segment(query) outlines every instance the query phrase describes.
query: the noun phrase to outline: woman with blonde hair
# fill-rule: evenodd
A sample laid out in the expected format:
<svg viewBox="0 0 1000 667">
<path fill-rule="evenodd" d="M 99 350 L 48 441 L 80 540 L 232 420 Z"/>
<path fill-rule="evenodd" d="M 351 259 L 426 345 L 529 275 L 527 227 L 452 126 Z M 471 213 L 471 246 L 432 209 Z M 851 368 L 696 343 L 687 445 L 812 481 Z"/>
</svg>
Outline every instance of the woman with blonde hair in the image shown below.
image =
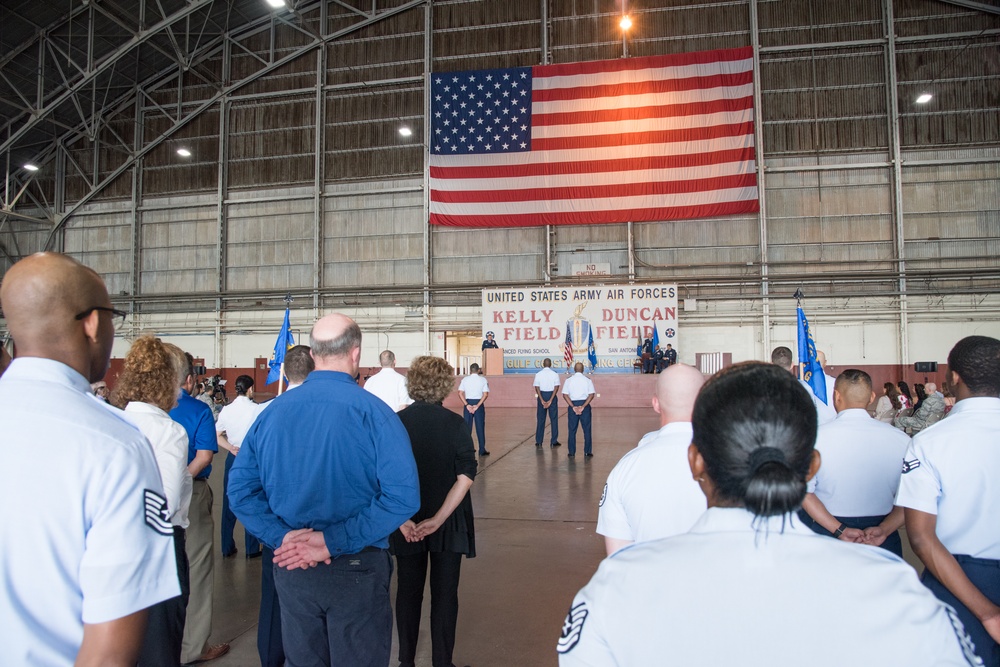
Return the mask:
<svg viewBox="0 0 1000 667">
<path fill-rule="evenodd" d="M 145 336 L 135 341 L 125 359 L 123 369 L 111 394 L 110 402 L 125 411 L 125 417 L 137 427 L 150 442 L 160 472 L 165 498 L 147 490 L 147 521 L 154 530 L 173 535 L 181 595 L 157 604 L 149 609 L 147 627 L 139 662 L 140 667 L 180 664 L 181 648 L 189 587 L 188 566 L 185 550 L 185 536 L 192 490 L 192 479 L 187 467 L 188 439 L 183 427 L 171 419 L 167 413 L 176 405 L 180 382 L 175 355 L 157 337 Z"/>
<path fill-rule="evenodd" d="M 462 556 L 475 557 L 475 539 L 471 498 L 468 493 L 476 474 L 477 467 L 472 437 L 461 416 L 443 407 L 441 402 L 454 390 L 455 372 L 445 359 L 422 355 L 413 360 L 407 375 L 407 392 L 415 402 L 397 414 L 409 434 L 420 483 L 421 506 L 417 513 L 390 537 L 391 547 L 396 557 L 398 570 L 396 611 L 400 667 L 414 667 L 424 588 L 430 561 L 432 667 L 453 667 L 452 658 L 455 641 L 458 610 L 458 588 Z"/>
</svg>

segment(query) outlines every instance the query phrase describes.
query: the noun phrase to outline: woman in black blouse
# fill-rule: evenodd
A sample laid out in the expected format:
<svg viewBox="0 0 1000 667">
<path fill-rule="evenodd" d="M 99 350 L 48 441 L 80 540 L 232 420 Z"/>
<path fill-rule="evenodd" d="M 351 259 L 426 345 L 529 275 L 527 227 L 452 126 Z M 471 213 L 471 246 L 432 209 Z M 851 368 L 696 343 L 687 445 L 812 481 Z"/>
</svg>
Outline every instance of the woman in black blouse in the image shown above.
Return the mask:
<svg viewBox="0 0 1000 667">
<path fill-rule="evenodd" d="M 475 556 L 475 541 L 471 498 L 468 493 L 475 477 L 477 466 L 472 438 L 461 416 L 443 407 L 441 403 L 454 388 L 454 369 L 444 359 L 422 355 L 413 361 L 407 375 L 408 394 L 416 401 L 398 414 L 410 438 L 420 481 L 421 507 L 417 513 L 391 536 L 391 546 L 397 560 L 397 584 L 396 611 L 400 667 L 414 667 L 423 595 L 429 559 L 430 564 L 432 660 L 433 667 L 454 667 L 452 662 L 458 611 L 458 588 L 462 555 L 471 558 Z"/>
</svg>

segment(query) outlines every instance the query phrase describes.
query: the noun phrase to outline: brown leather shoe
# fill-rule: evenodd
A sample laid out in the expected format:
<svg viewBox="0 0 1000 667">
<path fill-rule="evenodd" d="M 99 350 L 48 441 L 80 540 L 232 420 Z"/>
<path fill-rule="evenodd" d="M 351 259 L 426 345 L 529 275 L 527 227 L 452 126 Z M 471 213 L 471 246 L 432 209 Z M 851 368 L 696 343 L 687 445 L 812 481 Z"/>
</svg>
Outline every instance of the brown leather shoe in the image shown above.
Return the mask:
<svg viewBox="0 0 1000 667">
<path fill-rule="evenodd" d="M 222 643 L 213 646 L 209 646 L 198 659 L 189 664 L 200 663 L 210 661 L 221 657 L 229 652 L 230 648 L 230 644 L 226 643 Z"/>
</svg>

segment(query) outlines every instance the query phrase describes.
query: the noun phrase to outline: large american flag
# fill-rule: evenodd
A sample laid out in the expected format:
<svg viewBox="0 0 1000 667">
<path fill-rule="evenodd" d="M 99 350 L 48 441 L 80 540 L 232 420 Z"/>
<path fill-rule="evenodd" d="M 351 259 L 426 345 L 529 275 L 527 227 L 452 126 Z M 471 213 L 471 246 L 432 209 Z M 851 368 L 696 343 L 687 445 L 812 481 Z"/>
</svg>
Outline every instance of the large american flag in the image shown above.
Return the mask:
<svg viewBox="0 0 1000 667">
<path fill-rule="evenodd" d="M 471 227 L 523 226 L 669 220 L 757 212 L 758 198 L 755 169 L 752 49 L 743 48 L 663 56 L 530 67 L 432 74 L 430 165 L 430 223 Z"/>
</svg>

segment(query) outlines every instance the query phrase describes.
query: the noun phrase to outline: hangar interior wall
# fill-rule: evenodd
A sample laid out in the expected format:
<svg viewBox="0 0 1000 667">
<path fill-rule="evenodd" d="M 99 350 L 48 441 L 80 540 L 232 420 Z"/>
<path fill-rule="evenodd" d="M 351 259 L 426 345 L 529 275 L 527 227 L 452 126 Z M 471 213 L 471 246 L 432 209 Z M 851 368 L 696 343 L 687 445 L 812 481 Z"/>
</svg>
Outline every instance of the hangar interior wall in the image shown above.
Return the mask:
<svg viewBox="0 0 1000 667">
<path fill-rule="evenodd" d="M 766 357 L 772 346 L 794 342 L 794 290 L 800 287 L 819 343 L 836 363 L 904 363 L 943 359 L 954 340 L 971 333 L 1000 333 L 1000 16 L 931 0 L 754 0 L 630 3 L 636 27 L 627 39 L 630 57 L 752 45 L 758 58 L 758 148 L 761 215 L 638 224 L 488 229 L 435 228 L 427 226 L 424 142 L 425 78 L 429 72 L 622 57 L 614 0 L 547 0 L 500 3 L 492 0 L 376 1 L 386 17 L 363 24 L 340 2 L 306 3 L 297 24 L 280 21 L 223 37 L 222 47 L 199 55 L 199 67 L 235 84 L 223 92 L 188 72 L 175 72 L 114 107 L 90 138 L 60 143 L 64 174 L 43 173 L 28 183 L 16 217 L 3 217 L 1 271 L 18 257 L 45 248 L 68 251 L 103 274 L 115 302 L 135 313 L 114 353 L 123 354 L 128 340 L 146 330 L 169 337 L 215 366 L 245 366 L 270 354 L 286 295 L 292 295 L 293 327 L 303 332 L 318 315 L 335 310 L 354 316 L 368 337 L 362 364 L 374 365 L 378 350 L 390 345 L 403 364 L 418 353 L 443 353 L 446 334 L 478 336 L 480 287 L 573 284 L 572 264 L 610 263 L 614 276 L 607 283 L 670 282 L 699 306 L 680 313 L 681 361 L 693 362 L 695 352 L 732 351 L 734 360 Z M 917 106 L 913 98 L 924 89 L 936 92 L 932 105 Z M 395 130 L 405 122 L 415 135 L 404 141 Z M 182 144 L 195 154 L 185 162 L 174 154 Z M 145 151 L 109 150 L 115 140 Z"/>
</svg>

